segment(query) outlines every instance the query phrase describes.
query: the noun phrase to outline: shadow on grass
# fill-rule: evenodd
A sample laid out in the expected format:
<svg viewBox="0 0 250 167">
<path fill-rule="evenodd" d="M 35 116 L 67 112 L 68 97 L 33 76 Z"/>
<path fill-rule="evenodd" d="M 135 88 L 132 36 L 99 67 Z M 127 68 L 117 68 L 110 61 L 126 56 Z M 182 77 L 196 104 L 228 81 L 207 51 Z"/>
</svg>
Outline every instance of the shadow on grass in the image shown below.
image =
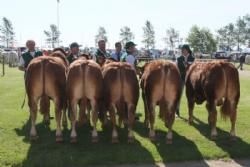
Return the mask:
<svg viewBox="0 0 250 167">
<path fill-rule="evenodd" d="M 37 123 L 37 126 L 36 126 L 39 137 L 38 141 L 32 142 L 29 140 L 30 120 L 28 120 L 21 129 L 15 129 L 18 136 L 24 137 L 23 141 L 30 144 L 29 150 L 27 151 L 27 155 L 25 160 L 21 164 L 17 164 L 17 166 L 42 167 L 47 167 L 51 166 L 55 167 L 59 166 L 66 167 L 80 167 L 88 165 L 106 165 L 131 164 L 155 163 L 151 154 L 137 141 L 132 144 L 127 144 L 127 129 L 118 129 L 118 131 L 120 142 L 119 144 L 111 144 L 111 127 L 109 126 L 103 130 L 98 132 L 99 136 L 99 142 L 95 144 L 91 142 L 91 127 L 86 125 L 82 128 L 78 129 L 78 144 L 70 144 L 70 130 L 67 129 L 63 131 L 64 137 L 64 143 L 59 143 L 59 144 L 55 142 L 55 131 L 46 126 L 42 123 Z"/>
<path fill-rule="evenodd" d="M 239 158 L 249 158 L 250 156 L 250 144 L 245 142 L 241 138 L 237 137 L 235 141 L 230 140 L 230 133 L 221 129 L 217 127 L 218 136 L 216 140 L 214 140 L 215 144 L 224 151 L 227 152 L 232 159 Z M 197 118 L 194 118 L 194 123 L 191 125 L 193 126 L 205 137 L 210 140 L 210 130 L 211 132 L 209 125 L 206 123 Z M 228 121 L 226 122 L 230 123 L 230 121 Z M 245 165 L 243 164 L 242 164 L 243 166 Z M 240 165 L 240 160 L 239 163 Z"/>
<path fill-rule="evenodd" d="M 207 163 L 203 160 L 203 157 L 201 153 L 197 147 L 194 141 L 192 141 L 181 135 L 173 131 L 173 144 L 168 145 L 167 143 L 166 145 L 166 132 L 160 130 L 156 130 L 156 141 L 152 142 L 155 146 L 160 155 L 161 156 L 164 163 L 174 162 L 179 161 L 200 160 L 200 165 L 203 167 L 208 167 Z M 148 138 L 148 130 L 143 123 L 139 122 L 136 124 L 136 128 L 135 130 L 142 136 Z"/>
</svg>

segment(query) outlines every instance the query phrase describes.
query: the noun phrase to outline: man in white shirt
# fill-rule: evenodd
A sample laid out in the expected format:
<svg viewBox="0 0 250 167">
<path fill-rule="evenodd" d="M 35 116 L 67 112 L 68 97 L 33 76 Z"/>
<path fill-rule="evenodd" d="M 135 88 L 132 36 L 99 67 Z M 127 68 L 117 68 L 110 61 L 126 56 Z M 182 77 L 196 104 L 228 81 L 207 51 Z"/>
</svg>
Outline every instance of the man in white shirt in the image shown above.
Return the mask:
<svg viewBox="0 0 250 167">
<path fill-rule="evenodd" d="M 18 66 L 19 66 L 19 70 L 24 71 L 25 71 L 28 66 L 28 65 L 33 58 L 38 57 L 43 55 L 41 51 L 36 51 L 35 48 L 35 41 L 31 40 L 29 40 L 26 42 L 26 46 L 28 49 L 28 51 L 22 54 L 20 58 Z"/>
<path fill-rule="evenodd" d="M 136 48 L 135 49 L 136 44 L 134 44 L 131 40 L 129 43 L 128 41 L 125 45 L 125 47 L 126 53 L 123 54 L 121 60 L 121 61 L 126 62 L 127 62 L 133 66 L 134 68 L 136 65 L 136 60 L 135 56 Z"/>
</svg>

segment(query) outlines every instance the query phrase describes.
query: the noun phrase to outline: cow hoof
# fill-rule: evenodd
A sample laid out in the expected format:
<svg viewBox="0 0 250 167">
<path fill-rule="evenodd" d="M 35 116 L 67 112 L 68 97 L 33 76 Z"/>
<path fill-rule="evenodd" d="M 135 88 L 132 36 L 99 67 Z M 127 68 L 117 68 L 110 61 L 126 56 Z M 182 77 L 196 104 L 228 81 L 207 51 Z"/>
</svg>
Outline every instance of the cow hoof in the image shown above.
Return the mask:
<svg viewBox="0 0 250 167">
<path fill-rule="evenodd" d="M 128 137 L 128 143 L 134 143 L 134 137 Z"/>
<path fill-rule="evenodd" d="M 154 136 L 149 136 L 149 139 L 153 142 L 157 141 L 156 140 L 156 137 Z"/>
<path fill-rule="evenodd" d="M 235 136 L 230 136 L 230 140 L 231 142 L 235 142 L 237 139 L 237 137 Z"/>
<path fill-rule="evenodd" d="M 120 143 L 119 142 L 118 137 L 113 137 L 112 140 L 112 144 Z"/>
<path fill-rule="evenodd" d="M 71 137 L 70 142 L 72 144 L 78 143 L 77 142 L 77 137 Z"/>
<path fill-rule="evenodd" d="M 171 145 L 173 143 L 172 139 L 166 139 L 166 144 Z"/>
<path fill-rule="evenodd" d="M 30 140 L 32 141 L 36 141 L 39 137 L 37 135 L 35 136 L 30 136 Z"/>
<path fill-rule="evenodd" d="M 91 139 L 92 143 L 98 143 L 99 139 L 98 140 L 98 136 L 94 137 L 92 137 L 92 141 Z"/>
<path fill-rule="evenodd" d="M 217 138 L 217 136 L 213 135 L 211 136 L 211 140 L 215 141 Z"/>
<path fill-rule="evenodd" d="M 63 136 L 56 136 L 56 143 L 60 143 L 63 142 Z"/>
</svg>

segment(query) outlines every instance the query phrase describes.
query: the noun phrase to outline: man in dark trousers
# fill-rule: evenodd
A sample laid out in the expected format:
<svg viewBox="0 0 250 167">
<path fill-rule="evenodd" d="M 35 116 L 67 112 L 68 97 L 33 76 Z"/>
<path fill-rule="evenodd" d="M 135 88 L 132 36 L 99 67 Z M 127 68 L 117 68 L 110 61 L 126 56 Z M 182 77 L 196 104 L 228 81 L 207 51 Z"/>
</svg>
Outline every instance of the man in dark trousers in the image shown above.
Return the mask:
<svg viewBox="0 0 250 167">
<path fill-rule="evenodd" d="M 189 66 L 193 63 L 195 59 L 192 55 L 192 52 L 189 46 L 189 45 L 184 44 L 186 45 L 183 45 L 182 48 L 182 54 L 181 56 L 177 58 L 177 65 L 180 72 L 182 82 L 181 87 L 181 91 L 182 93 L 183 89 L 185 82 L 186 72 Z M 180 116 L 180 101 L 177 107 L 177 111 L 176 112 L 177 116 Z"/>
</svg>

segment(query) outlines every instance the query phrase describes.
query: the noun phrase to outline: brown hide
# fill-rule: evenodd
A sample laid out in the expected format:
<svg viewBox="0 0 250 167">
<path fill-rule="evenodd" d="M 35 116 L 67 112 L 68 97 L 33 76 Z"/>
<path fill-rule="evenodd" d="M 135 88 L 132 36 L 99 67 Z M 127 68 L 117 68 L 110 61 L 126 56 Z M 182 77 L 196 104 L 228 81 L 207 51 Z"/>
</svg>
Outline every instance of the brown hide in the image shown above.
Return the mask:
<svg viewBox="0 0 250 167">
<path fill-rule="evenodd" d="M 116 109 L 119 116 L 119 122 L 121 126 L 121 122 L 128 123 L 129 133 L 129 140 L 133 140 L 133 135 L 131 131 L 132 129 L 135 118 L 135 112 L 139 97 L 139 86 L 135 70 L 130 64 L 122 62 L 110 62 L 110 61 L 104 65 L 102 73 L 104 80 L 104 93 L 106 109 L 109 109 L 111 119 L 113 124 L 113 132 L 116 131 L 115 126 L 116 126 L 115 111 Z M 113 143 L 117 136 L 112 135 Z"/>
<path fill-rule="evenodd" d="M 25 82 L 26 90 L 28 97 L 28 103 L 30 110 L 31 114 L 32 124 L 31 136 L 36 136 L 35 123 L 36 119 L 37 105 L 38 101 L 42 96 L 46 96 L 51 98 L 55 102 L 55 107 L 57 126 L 57 133 L 56 131 L 57 136 L 61 141 L 61 129 L 60 125 L 61 117 L 61 111 L 66 100 L 66 94 L 65 90 L 66 86 L 66 67 L 64 61 L 60 57 L 46 56 L 42 56 L 32 60 L 27 68 Z M 45 105 L 48 101 L 45 101 Z"/>
<path fill-rule="evenodd" d="M 141 82 L 140 85 L 142 89 L 142 95 L 144 103 L 145 117 L 145 123 L 147 127 L 150 122 L 150 137 L 154 138 L 154 124 L 155 116 L 154 110 L 156 105 L 160 105 L 160 117 L 164 120 L 166 127 L 168 127 L 171 133 L 167 139 L 171 140 L 172 133 L 171 131 L 175 116 L 175 112 L 181 95 L 181 81 L 180 74 L 175 64 L 171 62 L 162 60 L 153 61 L 146 63 L 143 69 L 143 74 L 141 78 Z"/>
<path fill-rule="evenodd" d="M 221 105 L 221 111 L 223 118 L 230 117 L 231 123 L 231 136 L 234 137 L 235 135 L 235 123 L 236 119 L 237 107 L 240 96 L 240 90 L 239 75 L 237 69 L 230 63 L 223 61 L 212 61 L 207 63 L 201 62 L 196 62 L 191 65 L 187 73 L 186 80 L 186 94 L 188 102 L 189 114 L 189 122 L 191 123 L 193 120 L 193 111 L 195 103 L 201 104 L 205 101 L 207 102 L 206 107 L 209 113 L 208 120 L 212 127 L 211 136 L 215 138 L 217 134 L 216 129 L 217 114 L 216 105 Z"/>
<path fill-rule="evenodd" d="M 80 106 L 79 120 L 82 124 L 83 119 L 87 120 L 86 119 L 86 112 L 85 110 L 88 104 L 90 104 L 93 111 L 92 118 L 92 119 L 94 126 L 94 130 L 96 130 L 96 124 L 98 113 L 100 109 L 100 104 L 102 99 L 103 93 L 103 80 L 100 66 L 95 62 L 92 60 L 87 60 L 87 59 L 83 57 L 76 60 L 72 63 L 71 64 L 68 71 L 67 86 L 67 95 L 69 102 L 70 109 L 71 115 L 70 113 L 72 124 L 72 132 L 71 137 L 73 141 L 76 136 L 75 125 L 76 121 L 77 109 L 77 105 L 79 102 Z M 96 136 L 91 136 L 94 137 L 98 137 Z"/>
</svg>

